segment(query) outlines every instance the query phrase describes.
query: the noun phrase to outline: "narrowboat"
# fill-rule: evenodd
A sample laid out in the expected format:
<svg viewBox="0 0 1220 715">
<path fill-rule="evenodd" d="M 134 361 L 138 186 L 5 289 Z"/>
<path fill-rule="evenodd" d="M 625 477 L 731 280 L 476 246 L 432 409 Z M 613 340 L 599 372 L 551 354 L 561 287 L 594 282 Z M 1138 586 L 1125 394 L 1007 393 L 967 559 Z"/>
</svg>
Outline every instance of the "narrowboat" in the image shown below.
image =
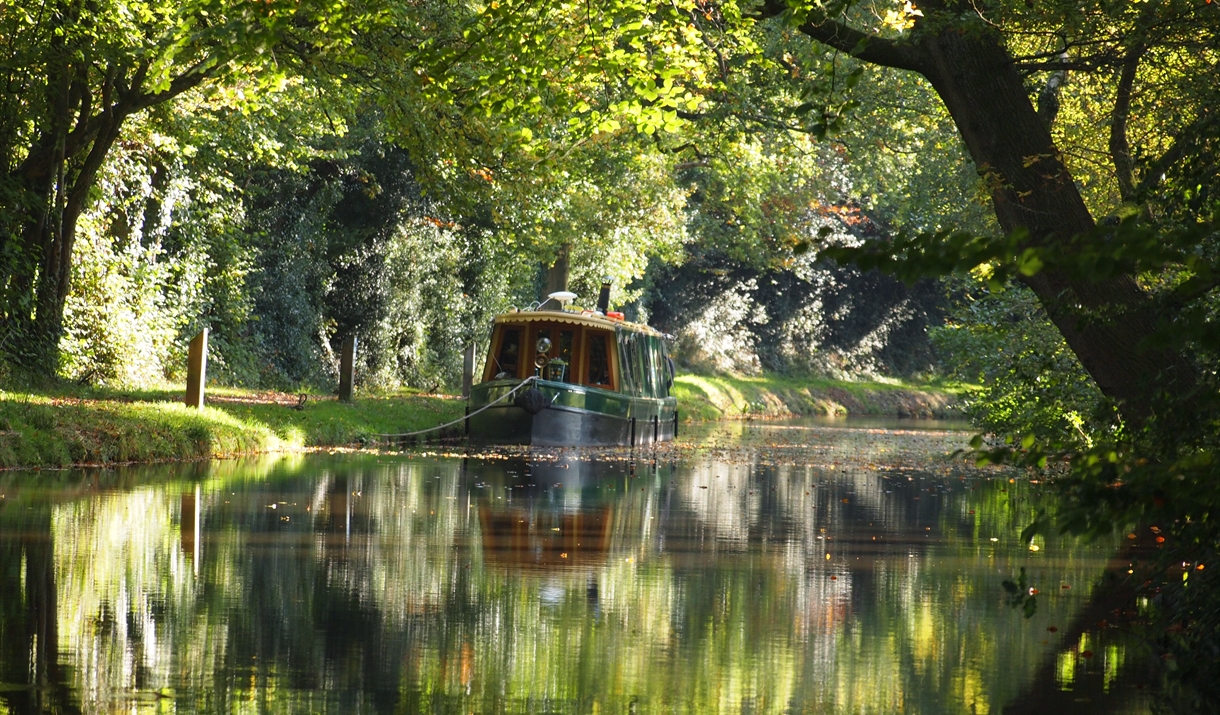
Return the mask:
<svg viewBox="0 0 1220 715">
<path fill-rule="evenodd" d="M 626 321 L 621 313 L 607 310 L 608 286 L 603 286 L 598 311 L 568 307 L 575 294 L 565 291 L 553 293 L 538 307 L 499 314 L 494 320 L 482 381 L 471 388 L 467 424 L 470 440 L 475 443 L 553 447 L 636 446 L 674 439 L 678 426 L 677 400 L 672 396 L 674 369 L 667 348 L 667 337 L 651 327 Z"/>
</svg>

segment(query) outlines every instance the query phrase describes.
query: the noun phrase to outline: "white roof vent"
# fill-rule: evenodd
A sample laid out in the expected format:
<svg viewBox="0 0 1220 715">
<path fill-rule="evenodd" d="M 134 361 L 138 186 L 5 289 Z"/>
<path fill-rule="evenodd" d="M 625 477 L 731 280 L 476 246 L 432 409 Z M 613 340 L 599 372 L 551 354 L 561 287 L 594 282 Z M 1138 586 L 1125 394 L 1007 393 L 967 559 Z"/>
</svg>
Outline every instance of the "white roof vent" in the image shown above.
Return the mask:
<svg viewBox="0 0 1220 715">
<path fill-rule="evenodd" d="M 569 291 L 558 291 L 549 294 L 548 299 L 556 301 L 565 306 L 577 297 L 577 294 Z"/>
</svg>

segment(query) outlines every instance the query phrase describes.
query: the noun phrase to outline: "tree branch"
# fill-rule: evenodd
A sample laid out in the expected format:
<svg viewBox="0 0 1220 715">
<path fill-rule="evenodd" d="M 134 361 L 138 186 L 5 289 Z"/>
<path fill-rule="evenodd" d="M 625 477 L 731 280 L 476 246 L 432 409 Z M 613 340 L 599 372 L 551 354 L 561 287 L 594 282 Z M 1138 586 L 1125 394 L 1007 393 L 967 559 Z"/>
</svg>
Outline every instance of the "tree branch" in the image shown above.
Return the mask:
<svg viewBox="0 0 1220 715">
<path fill-rule="evenodd" d="M 1158 186 L 1169 168 L 1184 158 L 1196 144 L 1199 138 L 1220 122 L 1220 112 L 1203 111 L 1197 119 L 1179 133 L 1171 147 L 1156 160 L 1148 165 L 1144 172 L 1144 178 L 1133 192 L 1133 200 L 1142 201 L 1147 193 Z"/>
<path fill-rule="evenodd" d="M 137 69 L 133 75 L 131 85 L 124 91 L 118 86 L 117 100 L 112 103 L 104 103 L 100 108 L 100 113 L 77 123 L 76 127 L 64 137 L 62 157 L 66 159 L 88 149 L 102 131 L 108 127 L 116 117 L 119 124 L 128 116 L 147 108 L 167 101 L 197 86 L 214 75 L 220 64 L 208 68 L 206 58 L 189 67 L 176 77 L 164 91 L 152 93 L 141 92 L 136 80 L 143 81 L 146 69 Z M 44 176 L 54 169 L 58 153 L 54 145 L 45 145 L 30 152 L 13 173 L 29 180 Z M 103 97 L 109 94 L 104 88 Z"/>
<path fill-rule="evenodd" d="M 907 70 L 925 74 L 925 62 L 922 54 L 914 46 L 871 35 L 851 27 L 841 22 L 827 18 L 820 21 L 810 20 L 799 26 L 798 31 L 823 44 L 851 55 L 871 64 Z M 790 11 L 784 0 L 765 0 L 761 17 L 776 17 Z"/>
<path fill-rule="evenodd" d="M 922 54 L 912 46 L 873 36 L 835 21 L 825 20 L 819 23 L 807 22 L 798 29 L 811 38 L 872 64 L 917 72 L 921 74 L 926 73 Z"/>
<path fill-rule="evenodd" d="M 1107 55 L 1099 55 L 1092 58 L 1087 58 L 1073 62 L 1050 61 L 1031 63 L 1015 63 L 1015 67 L 1025 75 L 1043 71 L 1058 71 L 1063 70 L 1081 72 L 1093 72 L 1103 68 L 1110 67 L 1121 62 L 1117 58 Z"/>
<path fill-rule="evenodd" d="M 1116 174 L 1122 200 L 1131 201 L 1135 199 L 1136 189 L 1134 166 L 1127 134 L 1127 125 L 1131 106 L 1133 86 L 1139 63 L 1146 49 L 1141 42 L 1130 49 L 1124 60 L 1116 93 L 1115 103 L 1111 115 L 1111 128 L 1109 140 L 1109 150 Z"/>
</svg>

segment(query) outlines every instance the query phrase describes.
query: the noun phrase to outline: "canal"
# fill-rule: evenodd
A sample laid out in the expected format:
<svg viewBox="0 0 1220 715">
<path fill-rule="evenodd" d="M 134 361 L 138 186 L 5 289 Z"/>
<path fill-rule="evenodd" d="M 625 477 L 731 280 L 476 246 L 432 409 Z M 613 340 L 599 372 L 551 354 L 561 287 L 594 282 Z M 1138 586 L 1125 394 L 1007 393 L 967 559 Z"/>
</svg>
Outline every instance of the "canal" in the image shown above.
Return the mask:
<svg viewBox="0 0 1220 715">
<path fill-rule="evenodd" d="M 936 423 L 799 422 L 722 424 L 684 434 L 678 444 L 644 452 L 317 454 L 118 469 L 0 473 L 0 713 L 861 713 L 926 715 L 1015 712 L 1036 702 L 1039 713 L 1146 713 L 1138 643 L 1121 629 L 1079 622 L 1093 585 L 1116 554 L 1117 541 L 1084 543 L 1067 537 L 1021 542 L 1018 534 L 1052 498 L 1043 485 L 1020 473 L 971 466 L 947 456 L 966 445 L 970 434 Z M 1028 619 L 1002 586 L 1023 570 L 1037 606 Z"/>
</svg>

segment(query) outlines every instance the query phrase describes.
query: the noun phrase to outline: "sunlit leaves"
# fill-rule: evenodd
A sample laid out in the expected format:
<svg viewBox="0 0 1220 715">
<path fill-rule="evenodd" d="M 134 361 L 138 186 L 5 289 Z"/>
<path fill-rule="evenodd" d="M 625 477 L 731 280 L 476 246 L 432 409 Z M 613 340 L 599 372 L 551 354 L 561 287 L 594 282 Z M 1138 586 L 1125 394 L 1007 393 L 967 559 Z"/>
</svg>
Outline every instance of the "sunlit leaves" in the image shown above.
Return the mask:
<svg viewBox="0 0 1220 715">
<path fill-rule="evenodd" d="M 856 247 L 831 247 L 824 252 L 827 257 L 889 272 L 908 282 L 930 275 L 964 274 L 985 266 L 989 283 L 995 288 L 1018 276 L 1032 276 L 1044 270 L 1051 270 L 1086 280 L 1103 280 L 1111 277 L 1164 269 L 1168 265 L 1178 265 L 1201 279 L 1189 285 L 1203 288 L 1217 272 L 1216 259 L 1199 251 L 1200 240 L 1215 234 L 1217 229 L 1208 224 L 1166 230 L 1143 223 L 1133 217 L 1116 226 L 1102 225 L 1086 235 L 1064 237 L 1032 246 L 1027 232 L 1020 230 L 1003 237 L 980 235 L 963 231 L 946 231 L 900 235 Z"/>
<path fill-rule="evenodd" d="M 708 48 L 691 18 L 696 4 L 688 2 L 659 6 L 633 0 L 586 3 L 537 3 L 509 0 L 489 4 L 461 25 L 460 33 L 423 42 L 415 71 L 423 98 L 456 106 L 462 113 L 494 117 L 510 123 L 535 125 L 531 135 L 517 134 L 524 143 L 541 151 L 545 134 L 537 130 L 562 126 L 576 138 L 628 125 L 643 133 L 677 130 L 682 124 L 676 112 L 696 109 L 710 86 L 706 73 Z"/>
</svg>

